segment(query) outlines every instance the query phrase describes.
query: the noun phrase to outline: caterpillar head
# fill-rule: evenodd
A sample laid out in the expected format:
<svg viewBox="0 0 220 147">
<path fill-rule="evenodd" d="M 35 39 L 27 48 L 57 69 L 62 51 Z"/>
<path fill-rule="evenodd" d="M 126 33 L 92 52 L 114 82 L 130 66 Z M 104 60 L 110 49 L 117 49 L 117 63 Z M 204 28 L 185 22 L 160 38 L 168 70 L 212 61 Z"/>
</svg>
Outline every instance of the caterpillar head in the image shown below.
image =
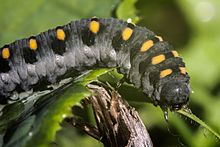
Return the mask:
<svg viewBox="0 0 220 147">
<path fill-rule="evenodd" d="M 161 102 L 168 106 L 171 110 L 177 110 L 182 108 L 182 106 L 187 104 L 189 100 L 190 90 L 191 92 L 190 87 L 188 83 L 184 83 L 180 81 L 181 82 L 171 82 L 164 84 L 161 90 L 160 96 Z"/>
<path fill-rule="evenodd" d="M 168 108 L 172 111 L 178 110 L 186 107 L 188 103 L 191 90 L 189 83 L 189 78 L 183 78 L 183 79 L 175 77 L 168 80 L 159 86 L 159 89 L 154 96 L 156 96 L 157 102 L 160 106 L 164 112 L 165 119 L 167 120 L 168 118 L 168 114 L 167 110 Z"/>
</svg>

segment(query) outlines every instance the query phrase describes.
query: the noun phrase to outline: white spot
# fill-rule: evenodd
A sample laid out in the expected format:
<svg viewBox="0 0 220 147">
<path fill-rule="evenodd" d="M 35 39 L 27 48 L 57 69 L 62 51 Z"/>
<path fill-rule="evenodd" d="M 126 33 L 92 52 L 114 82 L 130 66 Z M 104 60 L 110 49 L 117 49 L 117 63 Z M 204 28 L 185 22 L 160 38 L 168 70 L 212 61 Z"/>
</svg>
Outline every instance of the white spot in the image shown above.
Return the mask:
<svg viewBox="0 0 220 147">
<path fill-rule="evenodd" d="M 10 77 L 8 73 L 2 73 L 1 76 L 2 81 L 4 82 L 8 82 Z"/>
<path fill-rule="evenodd" d="M 83 48 L 84 52 L 86 55 L 90 55 L 91 53 L 91 48 L 87 46 L 84 46 Z"/>
<path fill-rule="evenodd" d="M 33 136 L 33 133 L 31 132 L 28 133 L 29 136 Z"/>
<path fill-rule="evenodd" d="M 59 63 L 61 59 L 61 56 L 57 55 L 55 55 L 56 61 L 57 62 Z"/>
<path fill-rule="evenodd" d="M 109 56 L 113 59 L 117 58 L 116 57 L 116 53 L 115 50 L 111 50 L 109 53 Z"/>
<path fill-rule="evenodd" d="M 65 115 L 64 113 L 62 116 L 63 119 L 67 117 L 66 113 Z"/>
<path fill-rule="evenodd" d="M 59 55 L 56 55 L 55 58 L 56 64 L 61 67 L 64 66 L 64 57 Z"/>
<path fill-rule="evenodd" d="M 125 63 L 125 68 L 128 69 L 132 68 L 131 67 L 131 65 L 129 61 L 126 65 Z"/>
<path fill-rule="evenodd" d="M 132 23 L 132 19 L 130 18 L 128 18 L 127 21 L 127 23 Z"/>
<path fill-rule="evenodd" d="M 31 75 L 35 75 L 36 73 L 35 69 L 35 65 L 29 64 L 27 66 L 28 73 Z"/>
<path fill-rule="evenodd" d="M 25 104 L 26 103 L 29 101 L 27 99 L 23 99 L 21 102 Z"/>
<path fill-rule="evenodd" d="M 213 3 L 212 3 L 208 1 L 201 1 L 203 2 L 199 2 L 195 7 L 195 12 L 197 16 L 199 19 L 200 20 L 203 22 L 207 22 L 211 20 L 212 20 L 216 13 L 215 7 L 214 7 Z"/>
<path fill-rule="evenodd" d="M 19 98 L 19 94 L 17 92 L 13 92 L 10 98 L 12 100 L 18 100 Z"/>
</svg>

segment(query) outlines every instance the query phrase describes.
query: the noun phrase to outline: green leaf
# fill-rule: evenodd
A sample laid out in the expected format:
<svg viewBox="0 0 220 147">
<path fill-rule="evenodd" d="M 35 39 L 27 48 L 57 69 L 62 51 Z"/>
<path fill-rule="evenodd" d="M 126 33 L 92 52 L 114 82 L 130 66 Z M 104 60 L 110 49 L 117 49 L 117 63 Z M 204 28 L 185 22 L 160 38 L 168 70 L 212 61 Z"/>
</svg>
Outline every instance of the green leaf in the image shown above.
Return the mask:
<svg viewBox="0 0 220 147">
<path fill-rule="evenodd" d="M 55 139 L 55 135 L 57 131 L 61 128 L 60 124 L 64 118 L 72 116 L 71 115 L 71 107 L 79 103 L 81 99 L 85 98 L 85 97 L 89 96 L 90 93 L 86 90 L 84 85 L 78 84 L 73 84 L 75 85 L 67 89 L 67 91 L 58 98 L 58 100 L 46 108 L 42 109 L 40 113 L 37 117 L 35 123 L 33 124 L 33 128 L 30 133 L 33 133 L 33 137 L 29 140 L 26 146 L 33 146 L 33 144 L 37 147 L 43 146 L 47 146 L 51 141 Z"/>
<path fill-rule="evenodd" d="M 121 19 L 127 20 L 127 19 L 131 18 L 134 23 L 135 23 L 140 19 L 137 16 L 137 11 L 135 7 L 135 2 L 136 4 L 137 0 L 123 0 L 119 5 L 117 10 L 116 13 L 117 17 Z"/>
<path fill-rule="evenodd" d="M 182 110 L 178 110 L 177 112 L 193 120 L 202 126 L 209 131 L 214 135 L 220 140 L 220 134 L 219 134 L 204 122 L 195 115 L 193 113 L 186 111 Z"/>
<path fill-rule="evenodd" d="M 36 118 L 35 116 L 32 116 L 28 118 L 18 125 L 18 128 L 9 141 L 5 147 L 12 147 L 16 146 L 18 147 L 22 147 L 24 146 L 26 141 L 32 137 L 31 128 L 32 130 L 32 125 L 34 122 Z M 17 132 L 19 131 L 19 133 L 15 133 Z"/>
<path fill-rule="evenodd" d="M 138 89 L 133 86 L 133 84 L 129 84 L 125 82 L 121 84 L 121 86 L 117 88 L 117 91 L 119 91 L 120 95 L 124 98 L 129 101 L 142 102 L 146 102 L 150 103 L 152 102 L 150 98 L 149 98 L 143 93 L 141 89 Z M 123 75 L 118 73 L 116 70 L 111 70 L 113 71 L 107 72 L 107 73 L 102 75 L 98 78 L 99 80 L 100 81 L 107 84 L 108 83 L 113 87 L 117 87 L 117 84 L 122 80 L 123 76 Z"/>
<path fill-rule="evenodd" d="M 7 105 L 6 108 L 5 106 L 1 112 L 3 114 L 0 117 L 0 134 L 3 134 L 7 128 L 7 127 L 13 123 L 13 119 L 14 121 L 21 113 L 22 115 L 22 113 L 24 109 L 24 103 L 20 102 L 18 102 L 16 103 Z"/>
<path fill-rule="evenodd" d="M 82 18 L 90 18 L 95 16 L 100 17 L 110 17 L 113 10 L 119 2 L 119 0 L 73 0 L 69 1 L 57 0 L 27 0 L 29 1 L 23 0 L 17 0 L 16 5 L 14 0 L 9 0 L 1 2 L 0 9 L 0 46 L 2 46 L 7 43 L 7 44 L 15 40 L 38 34 L 49 29 L 49 28 L 53 28 L 59 25 L 63 25 L 68 23 L 71 21 Z"/>
<path fill-rule="evenodd" d="M 18 128 L 14 134 L 10 141 L 6 146 L 16 145 L 17 146 L 32 146 L 36 147 L 47 146 L 55 139 L 56 132 L 61 128 L 60 123 L 67 117 L 73 116 L 72 115 L 72 109 L 71 109 L 74 105 L 78 105 L 81 99 L 90 96 L 90 93 L 85 87 L 88 83 L 92 81 L 97 79 L 100 75 L 112 69 L 101 69 L 97 70 L 94 70 L 86 74 L 85 74 L 70 85 L 67 86 L 52 95 L 49 94 L 53 100 L 53 101 L 44 106 L 39 112 L 31 116 L 35 118 L 35 120 L 33 121 L 25 120 Z M 21 144 L 17 144 L 18 141 Z"/>
<path fill-rule="evenodd" d="M 14 103 L 6 105 L 1 111 L 0 122 L 0 134 L 2 135 L 4 134 L 6 129 L 12 125 L 17 123 L 17 122 L 21 121 L 26 118 L 32 113 L 32 109 L 35 109 L 34 106 L 39 100 L 44 99 L 45 96 L 49 96 L 47 95 L 50 94 L 56 91 L 58 89 L 53 89 L 55 90 L 48 90 L 37 92 L 27 98 L 23 99 L 20 100 Z M 60 86 L 62 86 L 61 84 Z"/>
</svg>

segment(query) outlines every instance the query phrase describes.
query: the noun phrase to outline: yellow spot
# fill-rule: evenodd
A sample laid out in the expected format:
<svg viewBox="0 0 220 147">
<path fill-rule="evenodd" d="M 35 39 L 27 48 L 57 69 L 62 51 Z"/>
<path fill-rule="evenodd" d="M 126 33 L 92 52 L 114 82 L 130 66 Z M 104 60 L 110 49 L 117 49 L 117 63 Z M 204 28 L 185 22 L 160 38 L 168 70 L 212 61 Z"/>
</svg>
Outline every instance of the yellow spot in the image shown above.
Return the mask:
<svg viewBox="0 0 220 147">
<path fill-rule="evenodd" d="M 179 55 L 177 51 L 172 51 L 173 56 L 175 57 L 179 57 Z"/>
<path fill-rule="evenodd" d="M 158 41 L 163 41 L 162 37 L 160 36 L 154 36 L 160 40 Z"/>
<path fill-rule="evenodd" d="M 65 37 L 65 33 L 63 29 L 57 29 L 56 32 L 56 36 L 58 40 L 60 40 L 64 41 L 66 36 Z"/>
<path fill-rule="evenodd" d="M 186 68 L 184 67 L 179 67 L 180 71 L 182 74 L 186 74 L 187 72 L 186 73 Z"/>
<path fill-rule="evenodd" d="M 131 28 L 127 27 L 123 30 L 122 35 L 122 39 L 125 41 L 127 41 L 131 36 L 133 32 L 133 30 Z"/>
<path fill-rule="evenodd" d="M 100 23 L 94 20 L 90 22 L 89 27 L 90 31 L 95 34 L 97 34 L 99 30 L 100 24 Z"/>
<path fill-rule="evenodd" d="M 160 78 L 166 77 L 167 76 L 171 74 L 172 72 L 172 70 L 170 69 L 166 69 L 160 72 Z"/>
<path fill-rule="evenodd" d="M 165 55 L 162 54 L 154 57 L 153 57 L 151 61 L 152 63 L 152 64 L 156 65 L 154 64 L 158 64 L 165 60 Z"/>
<path fill-rule="evenodd" d="M 2 51 L 2 58 L 7 59 L 10 57 L 10 53 L 9 48 L 3 48 Z"/>
<path fill-rule="evenodd" d="M 143 52 L 145 52 L 151 48 L 154 44 L 152 40 L 147 40 L 149 41 L 144 42 L 141 47 L 140 51 Z"/>
<path fill-rule="evenodd" d="M 29 41 L 29 45 L 30 49 L 35 51 L 37 48 L 37 43 L 36 39 L 31 38 Z"/>
</svg>

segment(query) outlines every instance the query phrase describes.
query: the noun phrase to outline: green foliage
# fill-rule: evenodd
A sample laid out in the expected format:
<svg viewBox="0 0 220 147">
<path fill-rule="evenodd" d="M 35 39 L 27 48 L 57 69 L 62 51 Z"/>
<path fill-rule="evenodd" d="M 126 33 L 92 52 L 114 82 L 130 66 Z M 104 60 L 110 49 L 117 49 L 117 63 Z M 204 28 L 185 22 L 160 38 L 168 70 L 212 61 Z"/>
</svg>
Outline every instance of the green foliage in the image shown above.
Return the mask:
<svg viewBox="0 0 220 147">
<path fill-rule="evenodd" d="M 72 83 L 72 85 L 67 88 L 63 88 L 61 93 L 57 92 L 53 98 L 51 94 L 51 96 L 54 100 L 45 106 L 35 115 L 33 115 L 28 118 L 19 125 L 18 128 L 13 135 L 11 139 L 6 145 L 7 146 L 28 146 L 39 147 L 48 146 L 55 138 L 56 132 L 60 129 L 61 129 L 60 123 L 67 117 L 71 117 L 72 115 L 72 110 L 71 108 L 75 105 L 79 105 L 80 100 L 86 97 L 90 96 L 90 94 L 86 88 L 85 87 L 88 83 L 97 79 L 98 76 L 108 71 L 107 69 L 101 69 L 99 70 L 95 70 L 83 76 L 77 80 L 77 82 Z M 8 115 L 8 117 L 10 116 L 12 115 Z"/>
<path fill-rule="evenodd" d="M 135 7 L 135 2 L 136 4 L 137 0 L 123 0 L 118 7 L 116 13 L 118 18 L 120 18 L 126 20 L 130 18 L 132 19 L 132 21 L 136 23 L 138 20 L 138 18 L 136 14 L 137 14 L 137 11 Z"/>
<path fill-rule="evenodd" d="M 112 11 L 118 3 L 120 1 L 118 0 L 69 0 L 65 1 L 61 0 L 55 0 L 51 1 L 45 0 L 17 0 L 19 1 L 11 0 L 7 0 L 9 1 L 2 2 L 0 6 L 0 33 L 1 31 L 0 38 L 1 42 L 0 43 L 1 46 L 5 44 L 5 43 L 9 43 L 17 39 L 26 37 L 48 30 L 49 28 L 53 28 L 59 25 L 62 25 L 74 20 L 82 18 L 90 18 L 95 16 L 102 17 L 110 17 Z M 6 31 L 7 33 L 2 34 Z"/>
<path fill-rule="evenodd" d="M 190 75 L 191 73 L 192 88 L 194 92 L 190 101 L 199 107 L 204 111 L 202 118 L 210 125 L 215 126 L 215 131 L 220 132 L 220 124 L 219 126 L 220 118 L 220 114 L 219 116 L 220 108 L 220 102 L 219 95 L 220 89 L 219 85 L 220 79 L 219 80 L 220 68 L 220 59 L 218 56 L 220 53 L 219 47 L 220 45 L 219 37 L 220 37 L 218 28 L 220 24 L 220 10 L 219 12 L 220 5 L 220 1 L 216 0 L 204 1 L 192 1 L 188 0 L 186 1 L 180 0 L 182 1 L 178 1 L 179 5 L 185 14 L 186 17 L 193 30 L 192 38 L 186 47 L 187 51 L 183 55 L 187 63 L 188 68 Z M 192 146 L 214 146 L 215 144 L 219 144 L 219 140 L 217 143 L 215 137 L 209 137 L 213 135 L 208 134 L 208 140 L 204 135 L 205 133 L 201 129 L 193 133 L 193 137 L 189 144 Z M 195 139 L 199 141 L 191 141 Z M 202 113 L 198 112 L 201 116 Z"/>
<path fill-rule="evenodd" d="M 185 111 L 181 110 L 178 110 L 178 114 L 179 113 L 188 117 L 196 122 L 208 130 L 212 133 L 220 140 L 220 135 L 211 128 L 201 120 L 190 112 Z"/>
<path fill-rule="evenodd" d="M 54 103 L 49 106 L 42 109 L 40 113 L 38 114 L 34 123 L 32 126 L 33 129 L 28 132 L 33 134 L 33 135 L 26 145 L 27 146 L 33 146 L 33 145 L 37 147 L 46 146 L 52 141 L 55 139 L 55 135 L 57 130 L 61 128 L 60 124 L 64 118 L 72 116 L 71 109 L 71 107 L 79 103 L 80 100 L 88 96 L 89 96 L 89 92 L 85 89 L 85 85 L 77 84 L 75 84 L 72 86 L 63 94 Z M 20 133 L 20 131 L 18 128 L 17 132 Z"/>
<path fill-rule="evenodd" d="M 20 102 L 17 103 L 11 104 L 10 104 L 3 108 L 2 111 L 2 115 L 0 117 L 0 134 L 4 133 L 7 128 L 13 121 L 14 120 L 23 112 L 24 108 L 24 103 Z"/>
</svg>

